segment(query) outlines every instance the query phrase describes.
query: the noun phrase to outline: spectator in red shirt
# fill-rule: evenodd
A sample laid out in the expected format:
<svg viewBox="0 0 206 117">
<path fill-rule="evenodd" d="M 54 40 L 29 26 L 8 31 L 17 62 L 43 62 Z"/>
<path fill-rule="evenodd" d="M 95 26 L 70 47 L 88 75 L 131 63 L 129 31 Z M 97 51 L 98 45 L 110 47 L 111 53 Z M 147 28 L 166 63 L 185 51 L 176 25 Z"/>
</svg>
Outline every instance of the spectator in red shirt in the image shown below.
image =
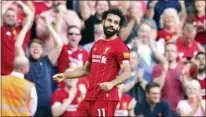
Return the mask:
<svg viewBox="0 0 206 117">
<path fill-rule="evenodd" d="M 79 43 L 81 39 L 81 32 L 79 28 L 75 26 L 70 26 L 67 31 L 67 37 L 69 42 L 68 45 L 64 45 L 62 49 L 61 53 L 58 59 L 58 72 L 61 73 L 65 72 L 66 69 L 70 67 L 69 66 L 70 62 L 74 62 L 78 64 L 79 67 L 83 66 L 86 61 L 88 58 L 88 52 L 85 50 L 79 47 Z"/>
<path fill-rule="evenodd" d="M 206 60 L 205 53 L 201 52 L 197 53 L 197 54 L 195 58 L 197 58 L 195 59 L 199 61 L 198 69 L 198 73 L 197 78 L 201 86 L 201 93 L 203 97 L 203 99 L 206 99 Z"/>
<path fill-rule="evenodd" d="M 206 3 L 205 1 L 200 1 L 196 0 L 195 2 L 194 0 L 194 7 L 193 12 L 189 15 L 188 19 L 190 23 L 191 21 L 193 24 L 197 29 L 197 34 L 195 40 L 199 42 L 206 47 L 206 17 L 205 13 Z"/>
<path fill-rule="evenodd" d="M 120 100 L 118 104 L 117 105 L 115 113 L 115 116 L 135 116 L 134 111 L 134 109 L 136 105 L 136 100 L 134 98 L 127 94 L 123 93 L 122 88 L 124 87 L 122 83 L 121 85 L 118 86 L 118 92 Z"/>
<path fill-rule="evenodd" d="M 16 13 L 15 9 L 11 8 L 8 8 L 3 15 L 3 24 L 1 27 L 1 41 L 2 49 L 1 68 L 1 74 L 6 75 L 10 73 L 13 69 L 13 63 L 15 55 L 15 46 L 14 48 L 16 38 L 18 33 L 21 31 L 23 26 L 28 23 L 29 24 L 31 24 L 31 25 L 29 25 L 29 29 L 32 26 L 32 23 L 34 18 L 33 12 L 29 9 L 29 7 L 22 2 L 20 1 L 15 2 L 22 7 L 24 12 L 26 16 L 24 20 L 24 23 L 22 27 L 22 25 L 18 25 L 17 17 L 17 13 Z M 29 41 L 29 34 L 27 34 L 23 43 L 23 47 L 25 51 L 26 48 L 26 45 Z"/>
<path fill-rule="evenodd" d="M 85 96 L 87 90 L 85 84 L 78 84 L 78 79 L 66 79 L 65 82 L 66 85 L 53 93 L 52 98 L 52 112 L 53 116 L 75 116 L 75 113 L 79 103 L 80 103 Z M 78 64 L 73 63 L 66 71 L 70 71 L 73 70 L 78 67 Z"/>
<path fill-rule="evenodd" d="M 66 1 L 53 1 L 52 7 L 48 10 L 44 12 L 42 12 L 39 16 L 36 21 L 36 31 L 37 37 L 43 41 L 44 45 L 44 55 L 46 55 L 53 50 L 55 46 L 55 42 L 51 39 L 51 35 L 48 30 L 42 18 L 42 17 L 46 17 L 50 23 L 56 22 L 58 20 L 62 20 L 61 23 L 57 24 L 56 27 L 59 31 L 57 32 L 60 33 L 61 39 L 63 43 L 63 44 L 67 45 L 68 44 L 67 33 L 68 27 L 74 25 L 78 27 L 79 28 L 81 28 L 80 18 L 78 16 L 76 12 L 72 10 L 68 10 L 66 7 Z"/>
<path fill-rule="evenodd" d="M 194 40 L 196 35 L 196 28 L 191 24 L 185 24 L 183 31 L 183 36 L 177 40 L 177 45 L 179 53 L 179 57 L 180 61 L 185 61 L 187 57 L 191 58 L 195 57 L 195 56 L 199 51 L 203 51 L 203 52 L 205 51 L 204 47 L 201 46 L 201 44 Z"/>
<path fill-rule="evenodd" d="M 165 46 L 165 57 L 166 59 L 164 63 L 156 65 L 153 69 L 152 75 L 153 79 L 153 81 L 159 84 L 162 90 L 162 98 L 169 102 L 170 108 L 171 106 L 172 114 L 175 116 L 177 116 L 176 110 L 177 104 L 180 100 L 184 99 L 184 89 L 185 79 L 181 79 L 182 71 L 184 67 L 185 66 L 181 63 L 178 63 L 176 59 L 178 55 L 178 52 L 176 44 L 172 42 L 168 42 Z"/>
<path fill-rule="evenodd" d="M 176 41 L 177 39 L 180 35 L 182 31 L 182 26 L 183 22 L 181 22 L 180 18 L 176 9 L 172 8 L 168 8 L 166 9 L 165 9 L 160 19 L 160 24 L 161 30 L 158 31 L 157 40 L 161 40 L 162 38 L 165 42 L 172 41 Z"/>
</svg>

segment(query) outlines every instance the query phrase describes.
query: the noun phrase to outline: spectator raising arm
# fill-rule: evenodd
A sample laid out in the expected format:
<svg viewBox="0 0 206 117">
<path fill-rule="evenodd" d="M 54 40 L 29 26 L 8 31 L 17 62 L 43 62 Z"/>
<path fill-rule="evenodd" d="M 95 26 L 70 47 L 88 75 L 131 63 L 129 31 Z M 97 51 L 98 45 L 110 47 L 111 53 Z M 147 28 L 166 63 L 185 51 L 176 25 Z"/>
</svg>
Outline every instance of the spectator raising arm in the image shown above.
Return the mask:
<svg viewBox="0 0 206 117">
<path fill-rule="evenodd" d="M 49 24 L 49 21 L 44 17 L 43 19 L 45 23 L 46 23 L 50 33 L 51 33 L 51 35 L 54 40 L 56 45 L 54 49 L 48 54 L 48 58 L 49 58 L 53 65 L 55 64 L 60 54 L 62 49 L 63 43 L 60 36 L 59 36 L 55 30 L 52 26 L 50 22 Z"/>
<path fill-rule="evenodd" d="M 4 14 L 10 6 L 14 1 L 2 1 L 1 4 L 2 6 L 1 13 L 2 18 Z M 3 23 L 3 20 L 1 20 L 1 27 Z"/>
<path fill-rule="evenodd" d="M 154 9 L 156 5 L 156 3 L 159 1 L 155 0 L 153 0 L 149 3 L 148 7 L 149 5 L 148 11 L 147 9 L 146 17 L 150 19 L 152 19 L 154 15 L 154 11 L 155 13 Z"/>
<path fill-rule="evenodd" d="M 25 23 L 31 24 L 27 26 L 29 26 L 29 30 L 33 24 L 34 16 L 34 11 L 33 11 L 25 4 L 21 1 L 16 1 L 16 3 L 20 5 L 22 7 L 24 14 L 25 12 L 26 17 L 23 22 L 23 25 L 27 24 Z"/>
<path fill-rule="evenodd" d="M 85 21 L 91 16 L 91 12 L 88 4 L 87 1 L 83 0 L 81 0 L 80 3 L 80 10 L 82 11 L 80 11 L 82 19 Z"/>
<path fill-rule="evenodd" d="M 33 23 L 34 18 L 34 14 L 25 4 L 20 1 L 17 1 L 18 4 L 22 6 L 23 10 L 27 15 L 26 20 L 25 18 L 23 28 L 17 37 L 16 41 L 15 42 L 15 50 L 16 56 L 15 54 L 16 58 L 18 56 L 25 56 L 24 53 L 22 46 L 24 39 L 25 36 L 28 31 L 31 27 Z"/>
<path fill-rule="evenodd" d="M 163 68 L 163 69 L 160 76 L 154 79 L 154 83 L 155 82 L 159 84 L 161 89 L 163 88 L 165 83 L 167 71 L 168 71 L 168 64 L 170 64 L 166 61 L 165 63 L 164 61 Z"/>
</svg>

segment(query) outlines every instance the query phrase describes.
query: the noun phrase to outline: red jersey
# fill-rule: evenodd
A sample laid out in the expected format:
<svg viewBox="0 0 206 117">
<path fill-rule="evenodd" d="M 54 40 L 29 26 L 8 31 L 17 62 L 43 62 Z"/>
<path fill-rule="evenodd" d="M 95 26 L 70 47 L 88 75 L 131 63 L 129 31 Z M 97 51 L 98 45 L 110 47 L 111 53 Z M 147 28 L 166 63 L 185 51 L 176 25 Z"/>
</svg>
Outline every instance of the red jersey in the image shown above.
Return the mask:
<svg viewBox="0 0 206 117">
<path fill-rule="evenodd" d="M 203 23 L 201 24 L 205 24 L 206 19 L 206 15 L 199 17 L 196 15 L 194 18 L 194 20 L 193 25 L 196 26 L 197 26 L 198 22 Z"/>
<path fill-rule="evenodd" d="M 193 41 L 192 43 L 192 47 L 187 47 L 182 44 L 182 41 L 180 37 L 177 41 L 177 45 L 179 53 L 179 58 L 192 57 L 192 58 L 199 52 L 198 43 L 199 42 Z"/>
<path fill-rule="evenodd" d="M 75 116 L 75 113 L 79 103 L 83 100 L 82 99 L 80 95 L 81 94 L 80 91 L 77 90 L 76 94 L 74 98 L 71 103 L 71 105 L 69 107 L 61 116 L 66 116 L 64 117 L 69 116 Z M 53 105 L 58 102 L 62 104 L 69 98 L 69 94 L 66 92 L 64 88 L 60 88 L 60 90 L 55 91 L 52 96 L 52 100 L 51 105 Z"/>
<path fill-rule="evenodd" d="M 67 45 L 64 45 L 62 48 L 62 50 L 58 59 L 58 72 L 61 73 L 65 72 L 66 69 L 69 68 L 69 64 L 71 61 L 70 57 L 71 58 L 74 59 L 79 62 L 81 62 L 81 63 L 83 67 L 83 64 L 87 61 L 88 57 L 88 52 L 85 50 L 81 48 L 78 48 L 78 50 L 73 52 L 71 51 Z"/>
<path fill-rule="evenodd" d="M 127 46 L 122 42 L 120 38 L 117 38 L 113 40 L 98 40 L 93 46 L 90 52 L 90 53 L 88 61 L 92 64 L 91 65 L 89 76 L 89 88 L 86 95 L 86 100 L 105 100 L 118 101 L 119 99 L 118 95 L 118 91 L 117 87 L 112 88 L 111 90 L 107 92 L 102 90 L 99 85 L 101 83 L 105 82 L 109 82 L 115 79 L 116 79 L 120 69 L 120 64 L 128 62 L 129 64 L 129 50 Z"/>
<path fill-rule="evenodd" d="M 1 53 L 2 57 L 1 58 L 1 74 L 4 75 L 10 74 L 10 73 L 13 69 L 13 63 L 15 56 L 15 43 L 16 37 L 21 30 L 22 28 L 22 26 L 16 26 L 18 27 L 11 29 L 13 28 L 9 28 L 3 25 L 1 28 L 1 47 L 2 45 L 1 50 L 2 48 Z M 26 44 L 29 42 L 30 38 L 30 32 L 27 33 L 22 46 L 25 51 L 26 49 Z"/>
<path fill-rule="evenodd" d="M 121 96 L 120 102 L 119 102 L 117 107 L 118 107 L 115 112 L 115 116 L 128 116 L 129 114 L 128 109 L 129 111 L 129 105 L 133 98 L 129 95 L 122 93 L 122 98 Z"/>
<path fill-rule="evenodd" d="M 195 38 L 195 40 L 201 44 L 206 44 L 206 31 L 202 32 L 197 33 L 197 34 Z"/>
<path fill-rule="evenodd" d="M 200 84 L 201 88 L 204 92 L 203 92 L 205 95 L 206 91 L 205 93 L 206 89 L 206 77 L 204 78 L 198 78 L 198 80 Z M 205 96 L 204 94 L 203 99 L 206 99 L 206 95 Z"/>
<path fill-rule="evenodd" d="M 160 30 L 159 32 L 158 30 L 157 39 L 158 40 L 162 39 L 161 38 L 165 40 L 165 42 L 169 41 L 175 34 L 176 36 L 176 32 L 171 33 L 167 32 L 164 30 Z"/>
<path fill-rule="evenodd" d="M 49 6 L 47 6 L 44 2 L 46 1 L 33 1 L 33 4 L 35 8 L 35 16 L 37 16 L 41 14 L 43 12 L 49 10 Z"/>
</svg>

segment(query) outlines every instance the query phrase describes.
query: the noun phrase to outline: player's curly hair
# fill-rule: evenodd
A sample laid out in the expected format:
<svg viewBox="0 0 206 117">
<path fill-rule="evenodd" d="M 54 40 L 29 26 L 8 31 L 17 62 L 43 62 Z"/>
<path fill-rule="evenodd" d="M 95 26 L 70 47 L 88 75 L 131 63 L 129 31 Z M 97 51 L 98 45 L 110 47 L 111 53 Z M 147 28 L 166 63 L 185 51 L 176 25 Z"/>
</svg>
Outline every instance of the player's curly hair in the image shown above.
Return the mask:
<svg viewBox="0 0 206 117">
<path fill-rule="evenodd" d="M 111 9 L 110 9 L 104 12 L 103 12 L 102 16 L 102 20 L 105 20 L 106 19 L 108 14 L 112 14 L 116 15 L 120 17 L 120 25 L 121 27 L 124 23 L 125 19 L 123 14 L 119 9 L 115 8 Z"/>
</svg>

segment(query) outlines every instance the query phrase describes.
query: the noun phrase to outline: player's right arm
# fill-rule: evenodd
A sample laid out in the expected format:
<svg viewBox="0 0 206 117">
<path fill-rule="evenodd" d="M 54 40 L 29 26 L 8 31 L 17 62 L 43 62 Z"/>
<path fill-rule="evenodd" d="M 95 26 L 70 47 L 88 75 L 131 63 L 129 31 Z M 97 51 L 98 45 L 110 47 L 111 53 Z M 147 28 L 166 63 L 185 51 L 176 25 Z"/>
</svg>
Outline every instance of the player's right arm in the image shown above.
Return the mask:
<svg viewBox="0 0 206 117">
<path fill-rule="evenodd" d="M 57 81 L 58 82 L 60 82 L 65 79 L 71 79 L 80 78 L 89 74 L 90 70 L 91 64 L 88 60 L 83 67 L 80 67 L 72 71 L 70 71 L 63 73 L 57 74 L 53 76 L 53 79 Z"/>
</svg>

